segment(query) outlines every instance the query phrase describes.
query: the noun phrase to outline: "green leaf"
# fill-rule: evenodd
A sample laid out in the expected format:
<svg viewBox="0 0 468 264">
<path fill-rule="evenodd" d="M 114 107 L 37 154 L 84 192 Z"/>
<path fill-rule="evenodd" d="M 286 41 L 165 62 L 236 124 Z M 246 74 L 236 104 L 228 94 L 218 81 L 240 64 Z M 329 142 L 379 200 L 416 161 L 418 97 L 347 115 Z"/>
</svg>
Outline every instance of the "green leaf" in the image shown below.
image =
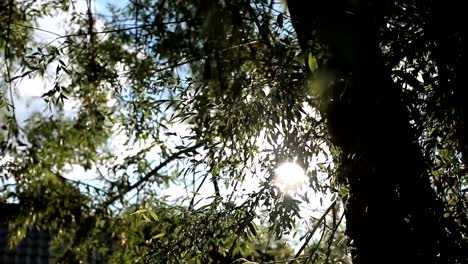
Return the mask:
<svg viewBox="0 0 468 264">
<path fill-rule="evenodd" d="M 339 191 L 339 195 L 340 199 L 344 199 L 349 193 L 349 189 L 345 186 L 342 186 Z"/>
<path fill-rule="evenodd" d="M 140 209 L 131 214 L 132 215 L 139 214 L 143 214 L 141 213 L 147 212 L 147 209 Z"/>
<path fill-rule="evenodd" d="M 159 221 L 159 219 L 155 212 L 151 211 L 149 211 L 150 216 L 155 220 L 153 221 Z"/>
<path fill-rule="evenodd" d="M 309 53 L 308 60 L 308 64 L 309 68 L 311 71 L 312 72 L 316 71 L 318 69 L 318 65 L 316 59 L 312 54 L 313 53 Z"/>
<path fill-rule="evenodd" d="M 301 66 L 305 65 L 304 57 L 300 55 L 297 56 L 296 57 L 295 55 L 294 60 L 300 64 Z"/>
<path fill-rule="evenodd" d="M 141 214 L 141 215 L 145 220 L 146 221 L 148 222 L 152 222 L 150 218 L 145 214 Z"/>
<path fill-rule="evenodd" d="M 253 236 L 257 236 L 258 232 L 258 229 L 255 223 L 254 222 L 250 222 L 248 226 L 250 231 L 253 235 Z"/>
<path fill-rule="evenodd" d="M 161 238 L 165 236 L 165 232 L 161 232 L 163 233 L 160 233 L 152 237 L 152 239 L 157 239 Z"/>
</svg>

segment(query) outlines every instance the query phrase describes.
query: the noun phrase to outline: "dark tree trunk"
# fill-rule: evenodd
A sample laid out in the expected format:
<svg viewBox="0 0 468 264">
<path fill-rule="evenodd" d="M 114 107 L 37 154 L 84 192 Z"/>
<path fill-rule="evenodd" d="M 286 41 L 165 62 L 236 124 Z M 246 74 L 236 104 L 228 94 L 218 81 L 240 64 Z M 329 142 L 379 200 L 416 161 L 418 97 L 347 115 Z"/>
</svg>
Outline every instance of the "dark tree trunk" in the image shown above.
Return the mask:
<svg viewBox="0 0 468 264">
<path fill-rule="evenodd" d="M 335 90 L 327 108 L 326 115 L 330 136 L 333 142 L 342 152 L 340 172 L 350 185 L 350 196 L 346 208 L 347 234 L 351 241 L 354 263 L 448 263 L 451 248 L 442 221 L 443 210 L 435 196 L 421 151 L 409 124 L 409 118 L 401 99 L 401 88 L 396 86 L 391 79 L 390 69 L 386 69 L 379 45 L 379 28 L 384 25 L 384 15 L 391 7 L 384 1 L 369 2 L 365 1 L 354 1 L 355 5 L 350 5 L 351 1 L 335 1 L 323 0 L 309 1 L 288 0 L 288 8 L 303 51 L 308 53 L 311 43 L 320 41 L 328 46 L 332 55 L 326 65 L 319 65 L 319 69 L 332 71 L 336 78 L 344 79 L 328 88 Z"/>
</svg>

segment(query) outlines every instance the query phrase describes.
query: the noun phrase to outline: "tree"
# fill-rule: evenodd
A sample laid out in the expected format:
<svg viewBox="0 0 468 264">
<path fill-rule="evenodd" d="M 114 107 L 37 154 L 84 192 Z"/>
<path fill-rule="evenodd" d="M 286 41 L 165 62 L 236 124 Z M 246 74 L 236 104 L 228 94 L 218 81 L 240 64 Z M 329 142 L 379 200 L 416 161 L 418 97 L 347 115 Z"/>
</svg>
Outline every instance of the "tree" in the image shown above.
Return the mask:
<svg viewBox="0 0 468 264">
<path fill-rule="evenodd" d="M 425 124 L 417 123 L 415 128 L 410 126 L 415 123 L 415 113 L 408 113 L 409 104 L 419 112 L 426 107 L 404 97 L 405 90 L 412 90 L 423 86 L 415 75 L 420 74 L 443 80 L 439 73 L 428 71 L 420 66 L 408 73 L 405 63 L 422 64 L 423 57 L 433 52 L 423 45 L 429 44 L 441 45 L 432 39 L 425 43 L 420 42 L 400 53 L 401 44 L 398 40 L 400 32 L 392 32 L 393 27 L 403 27 L 406 22 L 431 35 L 432 27 L 429 16 L 415 22 L 414 16 L 401 22 L 400 15 L 406 15 L 406 7 L 414 11 L 420 7 L 431 15 L 439 11 L 418 2 L 407 4 L 389 1 L 379 2 L 357 2 L 353 3 L 316 1 L 313 10 L 296 1 L 287 1 L 302 49 L 306 52 L 310 50 L 310 41 L 323 41 L 331 54 L 324 63 L 323 70 L 334 73 L 335 82 L 329 89 L 333 90 L 326 112 L 329 130 L 334 144 L 341 149 L 341 170 L 350 187 L 350 195 L 347 207 L 347 233 L 353 241 L 355 263 L 374 263 L 381 260 L 383 249 L 393 248 L 399 254 L 393 254 L 387 259 L 391 262 L 452 263 L 466 259 L 466 242 L 459 232 L 459 228 L 450 217 L 444 218 L 445 210 L 431 183 L 425 159 L 421 149 L 429 146 L 420 143 L 427 140 L 425 133 L 416 133 L 424 129 Z M 381 230 L 378 235 L 385 237 L 382 244 L 375 242 L 379 239 L 371 233 L 362 232 L 366 229 Z M 458 46 L 455 41 L 462 41 L 463 37 L 458 35 L 450 45 Z M 426 92 L 416 91 L 417 97 L 424 97 Z M 395 85 L 395 76 L 402 78 L 402 82 Z M 452 86 L 441 87 L 449 93 Z M 398 69 L 401 63 L 405 64 L 403 71 Z M 423 55 L 418 54 L 422 49 L 427 52 Z M 316 24 L 307 28 L 307 22 Z M 311 12 L 315 20 L 310 21 Z"/>
<path fill-rule="evenodd" d="M 37 226 L 54 234 L 59 260 L 66 263 L 85 259 L 98 248 L 100 256 L 119 262 L 138 260 L 159 263 L 228 263 L 240 258 L 259 260 L 249 249 L 258 234 L 255 222 L 270 227 L 268 234 L 278 238 L 294 229 L 301 216 L 300 204 L 308 204 L 311 191 L 334 194 L 330 207 L 312 223 L 294 257 L 296 261 L 306 263 L 314 260 L 337 261 L 348 256 L 347 250 L 340 251 L 347 236 L 354 263 L 397 262 L 435 263 L 464 263 L 467 240 L 465 153 L 467 148 L 461 68 L 465 54 L 464 43 L 466 35 L 457 15 L 444 21 L 447 31 L 438 28 L 440 17 L 462 8 L 437 1 L 314 1 L 310 3 L 290 0 L 282 4 L 264 0 L 201 1 L 132 1 L 124 8 L 110 7 L 111 18 L 96 13 L 90 0 L 82 7 L 51 1 L 34 12 L 36 6 L 9 1 L 0 18 L 8 22 L 2 36 L 6 66 L 2 90 L 12 90 L 21 79 L 36 75 L 53 77 L 55 81 L 43 97 L 50 107 L 50 115 L 35 114 L 24 123 L 16 123 L 15 107 L 10 107 L 2 160 L 2 200 L 18 202 L 23 210 L 11 228 L 14 234 Z M 30 35 L 38 25 L 24 24 L 16 9 L 31 16 L 30 22 L 54 10 L 66 10 L 72 18 L 67 32 L 48 43 L 38 43 Z M 293 160 L 306 170 L 309 190 L 299 196 L 283 192 L 275 183 L 275 168 L 283 162 Z M 70 178 L 69 171 L 78 168 L 99 180 L 93 184 Z M 186 192 L 175 202 L 160 193 L 177 185 Z M 346 217 L 346 235 L 338 232 L 338 204 L 343 204 Z M 319 245 L 310 245 L 315 232 L 323 225 L 324 236 Z M 73 102 L 76 109 L 71 119 L 64 106 Z M 252 191 L 242 191 L 249 184 L 256 184 Z M 118 138 L 124 138 L 122 145 L 115 146 Z M 11 96 L 2 100 L 13 105 Z M 114 241 L 110 250 L 107 241 Z"/>
</svg>

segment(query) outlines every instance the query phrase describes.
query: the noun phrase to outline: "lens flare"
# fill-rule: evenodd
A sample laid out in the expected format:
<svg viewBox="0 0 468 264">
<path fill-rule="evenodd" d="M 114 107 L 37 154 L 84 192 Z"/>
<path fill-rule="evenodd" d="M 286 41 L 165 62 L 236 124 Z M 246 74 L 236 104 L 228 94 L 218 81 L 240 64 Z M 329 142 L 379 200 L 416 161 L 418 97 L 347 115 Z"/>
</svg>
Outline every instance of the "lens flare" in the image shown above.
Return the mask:
<svg viewBox="0 0 468 264">
<path fill-rule="evenodd" d="M 275 172 L 275 178 L 274 182 L 282 191 L 288 193 L 295 192 L 305 183 L 306 179 L 304 169 L 294 162 L 286 162 L 279 165 Z"/>
</svg>

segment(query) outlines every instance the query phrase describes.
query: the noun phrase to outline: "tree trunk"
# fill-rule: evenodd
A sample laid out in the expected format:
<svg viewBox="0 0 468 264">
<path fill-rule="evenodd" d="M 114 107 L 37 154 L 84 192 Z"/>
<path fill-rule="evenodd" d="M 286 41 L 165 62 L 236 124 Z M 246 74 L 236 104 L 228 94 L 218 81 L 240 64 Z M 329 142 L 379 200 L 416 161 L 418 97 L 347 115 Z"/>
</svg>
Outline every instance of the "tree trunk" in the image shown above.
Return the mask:
<svg viewBox="0 0 468 264">
<path fill-rule="evenodd" d="M 409 118 L 401 99 L 401 88 L 396 86 L 391 78 L 390 69 L 386 69 L 379 45 L 379 29 L 383 24 L 384 13 L 388 8 L 387 1 L 366 2 L 361 4 L 357 1 L 338 1 L 317 0 L 308 5 L 308 1 L 289 0 L 287 4 L 302 50 L 308 54 L 311 42 L 322 41 L 329 49 L 331 56 L 326 65 L 319 65 L 319 70 L 332 71 L 338 81 L 327 89 L 335 89 L 326 111 L 326 115 L 330 136 L 334 144 L 341 149 L 342 155 L 339 170 L 350 185 L 350 195 L 346 208 L 347 234 L 350 238 L 354 263 L 445 263 L 450 257 L 450 248 L 442 223 L 442 208 L 435 196 L 420 148 L 409 125 Z"/>
</svg>

